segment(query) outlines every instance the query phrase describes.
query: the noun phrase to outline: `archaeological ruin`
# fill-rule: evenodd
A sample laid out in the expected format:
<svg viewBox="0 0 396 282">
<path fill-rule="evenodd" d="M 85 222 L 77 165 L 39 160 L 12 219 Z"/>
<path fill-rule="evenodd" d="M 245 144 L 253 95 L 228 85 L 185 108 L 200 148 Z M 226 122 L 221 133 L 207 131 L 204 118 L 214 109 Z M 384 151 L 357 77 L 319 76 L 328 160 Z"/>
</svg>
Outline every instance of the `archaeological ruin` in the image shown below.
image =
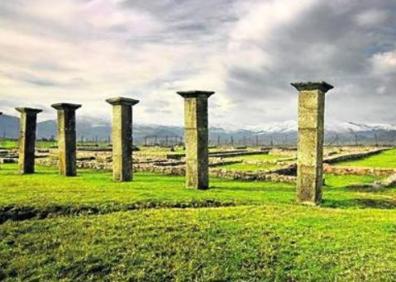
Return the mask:
<svg viewBox="0 0 396 282">
<path fill-rule="evenodd" d="M 132 150 L 133 146 L 132 141 L 132 118 L 133 112 L 132 107 L 140 102 L 138 100 L 122 97 L 117 97 L 109 99 L 105 101 L 112 105 L 113 109 L 112 131 L 113 169 L 113 180 L 121 182 L 131 181 L 133 178 L 133 165 Z"/>
<path fill-rule="evenodd" d="M 77 151 L 76 120 L 76 111 L 82 106 L 78 104 L 58 103 L 51 105 L 57 112 L 57 146 L 53 149 L 46 149 L 46 153 L 38 152 L 38 165 L 58 165 L 59 173 L 64 176 L 77 176 L 77 168 L 105 169 L 113 171 L 113 180 L 117 182 L 133 181 L 133 171 L 155 172 L 163 174 L 185 176 L 185 187 L 204 190 L 209 188 L 209 176 L 233 180 L 287 182 L 296 184 L 296 199 L 301 204 L 320 205 L 322 198 L 322 187 L 324 183 L 324 173 L 338 174 L 371 175 L 388 177 L 396 173 L 394 168 L 353 168 L 341 167 L 333 164 L 353 159 L 358 159 L 379 153 L 386 149 L 381 147 L 373 149 L 363 148 L 359 151 L 345 150 L 341 147 L 334 149 L 327 148 L 324 153 L 324 128 L 325 94 L 334 87 L 326 82 L 297 82 L 292 84 L 298 91 L 298 138 L 297 147 L 281 149 L 259 146 L 258 136 L 255 141 L 257 148 L 253 150 L 242 147 L 235 147 L 231 144 L 232 150 L 209 150 L 208 123 L 208 99 L 216 92 L 210 91 L 180 91 L 176 93 L 184 99 L 184 151 L 176 152 L 174 146 L 183 146 L 183 141 L 177 136 L 166 135 L 162 142 L 158 136 L 146 136 L 144 140 L 145 147 L 152 143 L 156 146 L 160 143 L 164 143 L 168 151 L 163 157 L 155 156 L 144 158 L 140 155 L 135 156 L 135 166 L 133 148 L 133 106 L 139 103 L 138 100 L 122 97 L 111 98 L 106 100 L 112 107 L 112 135 L 108 147 L 90 151 L 82 146 Z M 35 173 L 35 149 L 37 122 L 37 114 L 43 110 L 31 108 L 15 108 L 20 114 L 19 151 L 0 157 L 2 162 L 11 162 L 15 159 L 18 163 L 19 173 L 24 174 Z M 240 160 L 237 156 L 272 154 L 285 156 L 272 160 Z M 224 166 L 242 164 L 249 166 L 256 166 L 260 168 L 255 170 L 226 170 Z"/>
<path fill-rule="evenodd" d="M 186 153 L 186 188 L 203 189 L 208 189 L 209 185 L 208 156 L 208 98 L 215 93 L 214 92 L 208 91 L 179 91 L 178 94 L 184 98 L 185 139 Z"/>
<path fill-rule="evenodd" d="M 323 175 L 323 157 L 324 127 L 325 93 L 334 87 L 326 82 L 299 82 L 291 84 L 299 91 L 298 102 L 298 146 L 297 175 L 297 200 L 302 203 L 313 204 L 319 204 L 322 197 Z"/>
<path fill-rule="evenodd" d="M 66 176 L 77 176 L 76 166 L 76 110 L 82 106 L 77 104 L 61 103 L 53 104 L 52 107 L 57 110 L 57 125 L 58 123 L 57 133 L 58 149 L 59 163 L 58 165 L 60 174 Z"/>
<path fill-rule="evenodd" d="M 19 172 L 22 174 L 29 174 L 34 173 L 35 169 L 35 146 L 36 138 L 37 116 L 38 112 L 39 113 L 43 111 L 40 109 L 26 108 L 16 108 L 17 111 L 21 113 L 20 121 L 19 138 Z"/>
</svg>

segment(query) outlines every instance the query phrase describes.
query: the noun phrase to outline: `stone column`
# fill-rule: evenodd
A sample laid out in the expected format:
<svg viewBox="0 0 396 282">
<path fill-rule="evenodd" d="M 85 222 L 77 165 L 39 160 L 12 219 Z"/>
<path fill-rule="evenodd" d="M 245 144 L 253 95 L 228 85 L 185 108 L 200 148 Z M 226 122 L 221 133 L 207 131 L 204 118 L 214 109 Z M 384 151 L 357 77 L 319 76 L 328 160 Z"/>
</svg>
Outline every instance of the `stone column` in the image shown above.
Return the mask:
<svg viewBox="0 0 396 282">
<path fill-rule="evenodd" d="M 112 136 L 113 164 L 113 177 L 114 181 L 125 182 L 133 179 L 132 146 L 133 148 L 132 139 L 132 106 L 133 106 L 140 102 L 137 100 L 121 97 L 113 98 L 105 100 L 113 106 Z"/>
<path fill-rule="evenodd" d="M 39 113 L 43 111 L 41 109 L 23 108 L 16 108 L 17 111 L 21 113 L 20 121 L 19 138 L 19 170 L 21 174 L 27 174 L 34 173 L 35 163 L 35 143 L 36 139 L 37 117 L 38 112 Z"/>
<path fill-rule="evenodd" d="M 325 93 L 334 87 L 325 82 L 299 82 L 291 84 L 299 91 L 298 128 L 298 149 L 297 172 L 297 198 L 298 202 L 308 204 L 320 204 L 322 196 L 323 174 L 323 155 L 324 125 Z"/>
<path fill-rule="evenodd" d="M 186 188 L 203 189 L 209 189 L 208 152 L 208 98 L 215 93 L 214 92 L 204 91 L 188 91 L 184 92 L 176 92 L 184 98 L 185 116 L 185 136 L 186 158 Z"/>
<path fill-rule="evenodd" d="M 57 121 L 58 125 L 57 132 L 58 147 L 59 163 L 59 171 L 61 175 L 68 176 L 76 176 L 76 116 L 75 111 L 82 106 L 81 105 L 75 104 L 62 103 L 54 104 L 53 103 L 52 107 L 57 110 Z"/>
<path fill-rule="evenodd" d="M 0 116 L 4 113 L 0 112 Z"/>
</svg>

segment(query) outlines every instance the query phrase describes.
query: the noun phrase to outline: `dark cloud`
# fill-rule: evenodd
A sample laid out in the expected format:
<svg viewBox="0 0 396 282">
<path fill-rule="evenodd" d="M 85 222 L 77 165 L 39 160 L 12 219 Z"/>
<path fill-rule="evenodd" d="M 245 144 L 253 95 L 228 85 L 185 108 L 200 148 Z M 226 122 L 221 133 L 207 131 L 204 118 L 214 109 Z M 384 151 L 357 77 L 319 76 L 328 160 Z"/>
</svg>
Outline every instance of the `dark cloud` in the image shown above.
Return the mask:
<svg viewBox="0 0 396 282">
<path fill-rule="evenodd" d="M 297 93 L 289 82 L 309 80 L 325 80 L 337 87 L 327 95 L 327 116 L 329 120 L 396 123 L 396 112 L 394 108 L 396 80 L 396 2 L 387 0 L 336 0 L 332 1 L 310 0 L 164 0 L 158 1 L 136 0 L 113 1 L 97 0 L 60 0 L 52 9 L 47 8 L 53 2 L 46 0 L 2 1 L 0 5 L 0 22 L 5 33 L 0 43 L 0 74 L 4 80 L 11 79 L 16 86 L 9 82 L 9 91 L 19 92 L 28 84 L 31 95 L 36 95 L 42 89 L 50 89 L 86 101 L 102 100 L 107 95 L 125 95 L 141 98 L 140 118 L 152 120 L 155 113 L 160 114 L 162 120 L 170 123 L 180 119 L 182 107 L 174 102 L 174 93 L 181 88 L 211 88 L 218 93 L 211 99 L 213 123 L 219 125 L 229 123 L 236 124 L 240 127 L 295 119 Z M 8 41 L 4 36 L 12 36 Z M 31 56 L 25 55 L 31 50 Z"/>
<path fill-rule="evenodd" d="M 396 4 L 388 1 L 358 1 L 349 4 L 346 9 L 342 9 L 343 0 L 337 3 L 321 1 L 316 1 L 312 6 L 304 10 L 296 19 L 286 24 L 280 24 L 273 27 L 270 35 L 262 38 L 258 37 L 246 43 L 247 49 L 258 49 L 272 60 L 270 66 L 266 66 L 250 68 L 248 62 L 231 65 L 228 72 L 227 89 L 232 98 L 238 100 L 242 97 L 250 102 L 245 102 L 246 108 L 253 101 L 264 104 L 272 104 L 274 112 L 277 105 L 288 105 L 295 94 L 294 90 L 288 87 L 289 82 L 297 80 L 301 81 L 325 80 L 337 86 L 328 100 L 328 105 L 332 114 L 329 118 L 334 119 L 362 120 L 374 122 L 378 120 L 389 122 L 396 122 L 396 113 L 390 109 L 389 100 L 396 99 L 394 91 L 387 91 L 381 95 L 377 94 L 379 88 L 384 87 L 389 90 L 393 80 L 386 81 L 373 75 L 372 57 L 377 53 L 386 52 L 392 52 L 396 49 L 394 32 L 389 32 L 388 26 L 396 26 L 396 20 L 395 16 Z M 383 21 L 378 23 L 373 19 L 369 25 L 360 26 L 357 19 L 361 13 L 367 13 L 369 18 L 371 10 L 384 12 Z M 284 112 L 285 119 L 295 118 L 295 112 Z"/>
<path fill-rule="evenodd" d="M 215 0 L 207 1 L 185 0 L 175 0 L 153 1 L 127 0 L 120 3 L 124 7 L 132 9 L 139 9 L 154 14 L 156 18 L 162 20 L 167 31 L 162 34 L 165 40 L 175 40 L 180 42 L 193 41 L 195 40 L 196 44 L 200 43 L 197 39 L 203 40 L 207 38 L 215 39 L 219 40 L 226 37 L 225 29 L 230 24 L 238 20 L 234 7 L 237 0 Z"/>
</svg>

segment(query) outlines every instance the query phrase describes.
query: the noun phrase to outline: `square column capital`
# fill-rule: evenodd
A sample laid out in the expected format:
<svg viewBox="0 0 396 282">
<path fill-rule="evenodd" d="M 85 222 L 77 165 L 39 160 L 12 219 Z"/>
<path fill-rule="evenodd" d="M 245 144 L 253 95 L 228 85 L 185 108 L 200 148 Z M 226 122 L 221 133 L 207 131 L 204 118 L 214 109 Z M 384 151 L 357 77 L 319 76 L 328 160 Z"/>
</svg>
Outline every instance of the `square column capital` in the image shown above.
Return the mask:
<svg viewBox="0 0 396 282">
<path fill-rule="evenodd" d="M 178 91 L 177 94 L 178 94 L 184 98 L 196 98 L 203 97 L 208 98 L 214 94 L 216 92 L 212 91 L 206 91 L 196 90 L 192 90 L 190 91 Z"/>
<path fill-rule="evenodd" d="M 16 107 L 18 108 L 14 108 L 19 112 L 22 113 L 33 114 L 37 114 L 43 111 L 40 109 L 31 108 L 25 107 Z"/>
<path fill-rule="evenodd" d="M 110 98 L 106 100 L 106 102 L 114 106 L 116 105 L 133 106 L 139 103 L 141 101 L 133 99 L 124 97 L 113 97 L 115 98 Z"/>
<path fill-rule="evenodd" d="M 50 106 L 57 110 L 76 110 L 80 108 L 81 106 L 80 104 L 64 103 L 57 103 Z"/>
<path fill-rule="evenodd" d="M 319 90 L 325 93 L 334 88 L 335 87 L 331 85 L 326 82 L 322 81 L 318 82 L 299 82 L 291 83 L 291 85 L 295 87 L 298 91 L 306 91 Z"/>
</svg>

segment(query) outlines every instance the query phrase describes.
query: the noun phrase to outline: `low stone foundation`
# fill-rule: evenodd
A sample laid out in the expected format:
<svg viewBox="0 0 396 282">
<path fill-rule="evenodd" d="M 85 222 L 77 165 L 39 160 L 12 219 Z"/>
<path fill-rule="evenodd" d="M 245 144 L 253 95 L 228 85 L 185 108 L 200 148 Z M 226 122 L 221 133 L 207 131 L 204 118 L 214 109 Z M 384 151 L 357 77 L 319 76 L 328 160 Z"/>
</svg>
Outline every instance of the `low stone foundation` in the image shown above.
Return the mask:
<svg viewBox="0 0 396 282">
<path fill-rule="evenodd" d="M 209 152 L 209 157 L 212 158 L 230 158 L 244 156 L 254 155 L 258 155 L 269 154 L 269 150 L 252 151 L 246 150 L 233 150 L 231 151 L 219 151 Z M 184 158 L 186 154 L 182 153 L 169 153 L 171 154 L 167 154 L 167 159 L 174 159 L 178 160 Z"/>
<path fill-rule="evenodd" d="M 251 172 L 226 170 L 212 167 L 210 170 L 210 176 L 225 179 L 247 181 L 267 181 L 278 182 L 295 183 L 296 179 L 294 176 L 284 175 L 280 175 L 272 172 L 264 171 Z M 164 166 L 162 165 L 153 165 L 153 163 L 136 163 L 132 166 L 135 172 L 147 172 L 173 176 L 185 176 L 185 165 Z M 112 162 L 98 162 L 94 160 L 92 161 L 87 160 L 81 161 L 77 160 L 77 168 L 82 169 L 104 170 L 108 171 L 112 171 Z M 57 166 L 57 160 L 53 158 L 48 158 L 46 159 L 38 159 L 36 163 L 43 166 Z"/>
<path fill-rule="evenodd" d="M 227 170 L 221 169 L 210 169 L 210 175 L 214 177 L 225 179 L 245 181 L 262 181 L 277 182 L 296 183 L 296 176 L 290 176 L 277 174 L 269 172 L 261 171 L 254 172 L 234 171 Z"/>
<path fill-rule="evenodd" d="M 367 175 L 380 177 L 384 177 L 389 176 L 396 173 L 396 169 L 388 168 L 380 168 L 358 167 L 350 167 L 336 166 L 332 166 L 328 164 L 324 164 L 324 172 L 329 174 L 342 175 Z"/>
<path fill-rule="evenodd" d="M 384 151 L 389 150 L 389 148 L 378 148 L 380 149 L 376 149 L 365 152 L 353 153 L 344 154 L 325 158 L 323 162 L 329 164 L 333 164 L 345 161 L 349 161 L 362 159 L 373 155 L 376 155 Z"/>
</svg>

